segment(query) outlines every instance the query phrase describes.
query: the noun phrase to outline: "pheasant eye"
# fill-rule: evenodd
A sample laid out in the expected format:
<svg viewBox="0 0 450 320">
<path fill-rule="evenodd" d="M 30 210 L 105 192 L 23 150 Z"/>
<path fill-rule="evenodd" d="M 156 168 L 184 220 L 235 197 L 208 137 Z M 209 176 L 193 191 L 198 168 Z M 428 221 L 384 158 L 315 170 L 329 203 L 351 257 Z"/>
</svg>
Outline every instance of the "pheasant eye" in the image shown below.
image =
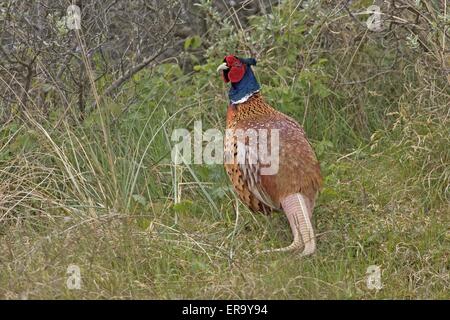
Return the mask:
<svg viewBox="0 0 450 320">
<path fill-rule="evenodd" d="M 223 77 L 226 82 L 229 82 L 230 81 L 228 75 L 230 69 L 225 69 L 227 70 L 223 70 Z"/>
</svg>

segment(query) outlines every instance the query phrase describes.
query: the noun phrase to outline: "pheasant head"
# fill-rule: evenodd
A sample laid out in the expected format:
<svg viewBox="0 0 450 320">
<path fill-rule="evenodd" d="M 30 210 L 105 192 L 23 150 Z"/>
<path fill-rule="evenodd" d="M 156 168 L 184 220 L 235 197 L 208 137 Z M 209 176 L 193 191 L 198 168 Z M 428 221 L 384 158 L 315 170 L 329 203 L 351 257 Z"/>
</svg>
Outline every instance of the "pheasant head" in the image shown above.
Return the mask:
<svg viewBox="0 0 450 320">
<path fill-rule="evenodd" d="M 232 104 L 236 104 L 244 102 L 255 93 L 260 90 L 260 86 L 255 77 L 251 68 L 251 66 L 256 66 L 256 60 L 253 58 L 239 58 L 233 55 L 227 55 L 224 59 L 222 64 L 216 69 L 222 73 L 223 80 L 227 83 L 230 82 L 231 86 L 229 92 L 229 99 Z"/>
</svg>

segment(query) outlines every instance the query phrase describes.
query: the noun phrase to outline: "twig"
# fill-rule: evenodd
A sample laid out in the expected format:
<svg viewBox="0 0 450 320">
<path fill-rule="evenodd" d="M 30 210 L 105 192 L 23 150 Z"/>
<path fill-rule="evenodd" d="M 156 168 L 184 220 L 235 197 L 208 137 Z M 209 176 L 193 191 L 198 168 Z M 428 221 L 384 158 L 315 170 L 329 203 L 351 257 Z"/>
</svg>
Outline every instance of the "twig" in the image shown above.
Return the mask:
<svg viewBox="0 0 450 320">
<path fill-rule="evenodd" d="M 160 56 L 167 48 L 163 46 L 152 56 L 148 57 L 145 59 L 140 63 L 127 70 L 121 77 L 116 80 L 104 91 L 104 95 L 112 95 L 110 94 L 121 86 L 135 74 L 141 70 L 152 62 Z"/>
<path fill-rule="evenodd" d="M 113 92 L 121 86 L 135 74 L 147 66 L 152 62 L 158 58 L 162 53 L 168 49 L 167 45 L 163 45 L 155 54 L 151 56 L 146 58 L 140 63 L 134 66 L 129 69 L 119 78 L 112 83 L 104 92 L 104 96 L 109 96 Z M 172 24 L 166 33 L 161 39 L 165 39 L 172 31 L 175 26 L 179 16 L 181 12 L 182 7 L 181 6 Z"/>
</svg>

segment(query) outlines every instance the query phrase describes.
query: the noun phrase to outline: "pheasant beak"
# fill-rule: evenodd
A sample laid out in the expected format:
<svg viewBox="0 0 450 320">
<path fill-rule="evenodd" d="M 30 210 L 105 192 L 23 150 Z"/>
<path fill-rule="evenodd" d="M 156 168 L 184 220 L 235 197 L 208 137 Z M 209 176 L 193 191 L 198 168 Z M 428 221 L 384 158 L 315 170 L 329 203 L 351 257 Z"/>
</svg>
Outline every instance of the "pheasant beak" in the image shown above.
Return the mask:
<svg viewBox="0 0 450 320">
<path fill-rule="evenodd" d="M 217 71 L 218 72 L 222 71 L 227 70 L 230 68 L 228 67 L 226 62 L 222 63 L 222 64 L 218 66 Z"/>
</svg>

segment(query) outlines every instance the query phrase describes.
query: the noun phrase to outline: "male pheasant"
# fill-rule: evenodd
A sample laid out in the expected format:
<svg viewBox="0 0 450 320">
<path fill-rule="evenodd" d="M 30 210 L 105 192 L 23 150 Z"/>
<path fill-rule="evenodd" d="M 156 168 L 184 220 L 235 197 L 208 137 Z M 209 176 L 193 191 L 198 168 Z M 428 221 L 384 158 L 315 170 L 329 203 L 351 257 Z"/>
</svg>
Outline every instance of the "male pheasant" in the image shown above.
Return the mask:
<svg viewBox="0 0 450 320">
<path fill-rule="evenodd" d="M 257 212 L 269 213 L 273 210 L 283 210 L 287 216 L 294 238 L 292 243 L 286 247 L 266 251 L 301 251 L 301 255 L 308 255 L 313 253 L 316 247 L 314 231 L 311 220 L 317 194 L 321 187 L 322 181 L 319 163 L 302 127 L 293 119 L 278 111 L 265 102 L 260 92 L 260 87 L 250 67 L 257 64 L 254 58 L 244 59 L 231 55 L 225 57 L 223 63 L 216 69 L 222 72 L 223 80 L 231 83 L 229 94 L 230 103 L 227 110 L 227 117 L 226 121 L 227 133 L 224 143 L 225 160 L 225 169 L 239 197 L 252 211 Z M 249 137 L 239 140 L 236 133 L 238 129 L 261 133 L 260 129 L 266 129 L 270 137 L 277 133 L 278 145 L 271 145 L 267 148 L 275 151 L 278 147 L 277 172 L 263 173 L 263 169 L 268 167 L 269 163 L 263 162 L 258 151 L 261 147 L 261 141 L 257 140 L 257 149 L 252 150 Z M 247 154 L 241 159 L 237 154 L 243 144 Z M 259 154 L 253 162 L 249 160 L 252 155 Z"/>
</svg>

